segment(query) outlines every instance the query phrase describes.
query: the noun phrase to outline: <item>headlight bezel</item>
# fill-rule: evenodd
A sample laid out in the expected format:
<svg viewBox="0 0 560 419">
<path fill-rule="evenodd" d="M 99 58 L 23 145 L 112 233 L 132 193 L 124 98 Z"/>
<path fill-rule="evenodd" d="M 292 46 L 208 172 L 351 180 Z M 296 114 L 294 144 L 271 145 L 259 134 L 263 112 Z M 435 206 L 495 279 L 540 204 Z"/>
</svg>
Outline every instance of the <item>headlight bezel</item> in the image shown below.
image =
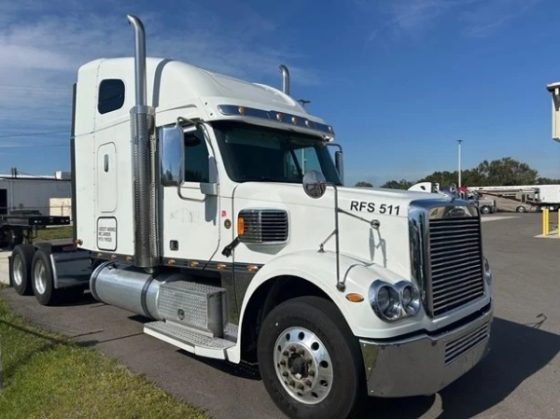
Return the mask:
<svg viewBox="0 0 560 419">
<path fill-rule="evenodd" d="M 416 316 L 419 313 L 421 305 L 419 288 L 414 283 L 404 280 L 394 284 L 379 279 L 372 282 L 369 291 L 369 301 L 372 308 L 376 315 L 382 320 L 389 322 L 394 322 L 406 317 Z M 383 303 L 385 298 L 380 296 L 380 292 L 383 292 L 387 290 L 389 300 L 388 303 Z M 410 301 L 406 302 L 404 297 L 408 290 L 410 294 Z M 406 306 L 402 305 L 405 300 Z"/>
</svg>

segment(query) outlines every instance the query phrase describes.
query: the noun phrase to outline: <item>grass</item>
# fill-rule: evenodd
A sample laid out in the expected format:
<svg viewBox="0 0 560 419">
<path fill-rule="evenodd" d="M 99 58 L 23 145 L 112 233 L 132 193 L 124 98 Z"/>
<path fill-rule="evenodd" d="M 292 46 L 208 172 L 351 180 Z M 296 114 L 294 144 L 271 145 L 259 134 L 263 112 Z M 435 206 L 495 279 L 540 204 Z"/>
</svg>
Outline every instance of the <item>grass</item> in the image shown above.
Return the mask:
<svg viewBox="0 0 560 419">
<path fill-rule="evenodd" d="M 0 297 L 0 341 L 4 375 L 4 387 L 0 392 L 0 417 L 7 418 L 181 418 L 202 419 L 207 417 L 205 413 L 178 401 L 148 382 L 141 376 L 133 374 L 123 366 L 92 349 L 71 342 L 66 338 L 44 331 L 27 323 L 12 313 L 6 303 Z"/>
<path fill-rule="evenodd" d="M 63 226 L 61 227 L 56 227 L 41 229 L 37 230 L 37 238 L 34 240 L 50 240 L 61 239 L 72 238 L 73 234 L 73 226 Z"/>
</svg>

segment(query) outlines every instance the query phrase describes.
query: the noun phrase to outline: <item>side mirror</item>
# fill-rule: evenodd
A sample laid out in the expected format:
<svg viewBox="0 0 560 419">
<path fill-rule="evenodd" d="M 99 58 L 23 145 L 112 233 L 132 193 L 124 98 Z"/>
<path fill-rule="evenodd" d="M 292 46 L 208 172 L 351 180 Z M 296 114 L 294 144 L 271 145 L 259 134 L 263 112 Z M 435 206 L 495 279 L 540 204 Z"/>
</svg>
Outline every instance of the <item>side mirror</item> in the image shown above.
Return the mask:
<svg viewBox="0 0 560 419">
<path fill-rule="evenodd" d="M 558 82 L 547 85 L 547 90 L 551 93 L 552 97 L 552 138 L 557 141 L 560 141 L 560 82 Z"/>
<path fill-rule="evenodd" d="M 333 147 L 337 149 L 334 154 L 334 161 L 335 165 L 341 184 L 344 184 L 344 171 L 343 152 L 342 147 L 340 144 L 334 143 L 326 143 L 327 147 Z"/>
<path fill-rule="evenodd" d="M 322 173 L 314 170 L 305 173 L 303 180 L 303 188 L 306 194 L 312 198 L 321 198 L 324 194 L 326 190 L 326 180 Z"/>
<path fill-rule="evenodd" d="M 335 164 L 341 183 L 344 184 L 344 165 L 343 154 L 342 150 L 339 150 L 335 152 Z"/>
<path fill-rule="evenodd" d="M 176 124 L 172 126 L 166 126 L 158 128 L 158 136 L 160 145 L 161 175 L 161 182 L 163 186 L 179 186 L 182 182 L 183 177 L 184 137 L 183 129 L 180 125 Z"/>
</svg>

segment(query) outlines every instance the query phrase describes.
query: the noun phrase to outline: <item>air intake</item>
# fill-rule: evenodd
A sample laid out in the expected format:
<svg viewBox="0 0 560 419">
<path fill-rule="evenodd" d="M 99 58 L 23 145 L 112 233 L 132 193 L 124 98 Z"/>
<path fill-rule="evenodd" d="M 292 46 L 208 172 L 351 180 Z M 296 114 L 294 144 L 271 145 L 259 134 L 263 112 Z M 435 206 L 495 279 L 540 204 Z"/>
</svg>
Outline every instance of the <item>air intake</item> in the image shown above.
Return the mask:
<svg viewBox="0 0 560 419">
<path fill-rule="evenodd" d="M 240 222 L 243 226 L 243 231 L 238 231 L 239 237 L 242 242 L 251 243 L 282 243 L 287 241 L 288 237 L 288 217 L 287 212 L 283 210 L 267 209 L 248 209 L 240 211 L 239 218 L 243 220 Z"/>
</svg>

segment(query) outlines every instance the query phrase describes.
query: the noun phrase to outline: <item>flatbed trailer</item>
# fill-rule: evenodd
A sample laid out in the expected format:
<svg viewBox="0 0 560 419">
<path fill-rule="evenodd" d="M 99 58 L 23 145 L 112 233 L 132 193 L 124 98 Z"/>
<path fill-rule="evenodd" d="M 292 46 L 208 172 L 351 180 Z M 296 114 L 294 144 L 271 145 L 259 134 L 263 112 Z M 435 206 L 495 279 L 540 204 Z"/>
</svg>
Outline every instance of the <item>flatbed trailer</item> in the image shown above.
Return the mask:
<svg viewBox="0 0 560 419">
<path fill-rule="evenodd" d="M 14 213 L 7 215 L 0 215 L 0 247 L 5 247 L 12 248 L 19 244 L 26 243 L 30 243 L 33 238 L 37 236 L 37 230 L 53 226 L 63 226 L 70 225 L 70 217 L 62 216 L 48 216 L 32 213 L 20 212 L 22 213 Z"/>
</svg>

